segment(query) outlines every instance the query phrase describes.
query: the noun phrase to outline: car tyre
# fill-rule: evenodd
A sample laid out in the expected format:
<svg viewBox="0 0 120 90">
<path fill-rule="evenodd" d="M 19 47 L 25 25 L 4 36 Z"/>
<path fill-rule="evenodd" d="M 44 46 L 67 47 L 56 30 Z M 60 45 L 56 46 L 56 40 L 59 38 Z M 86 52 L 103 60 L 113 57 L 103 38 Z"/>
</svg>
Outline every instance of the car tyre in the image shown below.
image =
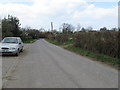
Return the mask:
<svg viewBox="0 0 120 90">
<path fill-rule="evenodd" d="M 20 52 L 23 52 L 23 48 L 22 48 Z"/>
<path fill-rule="evenodd" d="M 20 53 L 19 48 L 16 54 L 16 56 L 19 56 Z"/>
</svg>

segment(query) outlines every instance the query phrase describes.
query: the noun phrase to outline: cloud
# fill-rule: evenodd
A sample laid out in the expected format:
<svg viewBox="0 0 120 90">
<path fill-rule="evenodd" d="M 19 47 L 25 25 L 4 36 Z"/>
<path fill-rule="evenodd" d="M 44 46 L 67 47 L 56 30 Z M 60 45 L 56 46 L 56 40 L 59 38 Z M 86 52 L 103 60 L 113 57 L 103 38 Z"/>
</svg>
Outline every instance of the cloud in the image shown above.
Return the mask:
<svg viewBox="0 0 120 90">
<path fill-rule="evenodd" d="M 119 0 L 85 0 L 88 2 L 119 2 Z"/>
<path fill-rule="evenodd" d="M 73 18 L 77 18 L 75 19 L 82 18 L 89 18 L 98 19 L 107 18 L 108 16 L 111 17 L 117 17 L 118 13 L 117 7 L 107 8 L 102 8 L 94 7 L 96 6 L 92 4 L 87 6 L 86 7 L 83 11 L 76 10 L 73 16 Z"/>
<path fill-rule="evenodd" d="M 90 4 L 86 2 L 90 0 L 28 0 L 18 0 L 16 3 L 16 0 L 3 0 L 1 3 L 0 6 L 0 12 L 1 10 L 0 15 L 2 17 L 8 16 L 6 15 L 10 14 L 16 16 L 20 19 L 21 22 L 23 27 L 27 25 L 28 26 L 30 26 L 34 28 L 38 28 L 43 27 L 48 29 L 51 21 L 55 22 L 56 25 L 55 25 L 57 29 L 63 22 L 73 23 L 74 24 L 80 22 L 78 21 L 83 21 L 79 23 L 81 23 L 86 24 L 84 23 L 89 23 L 93 24 L 92 20 L 97 20 L 110 17 L 111 15 L 113 19 L 116 17 L 117 17 L 117 7 L 105 8 L 99 8 L 93 4 Z M 27 3 L 31 2 L 31 4 L 30 5 Z M 5 2 L 3 3 L 2 3 L 3 1 Z M 23 3 L 24 2 L 26 3 Z"/>
</svg>

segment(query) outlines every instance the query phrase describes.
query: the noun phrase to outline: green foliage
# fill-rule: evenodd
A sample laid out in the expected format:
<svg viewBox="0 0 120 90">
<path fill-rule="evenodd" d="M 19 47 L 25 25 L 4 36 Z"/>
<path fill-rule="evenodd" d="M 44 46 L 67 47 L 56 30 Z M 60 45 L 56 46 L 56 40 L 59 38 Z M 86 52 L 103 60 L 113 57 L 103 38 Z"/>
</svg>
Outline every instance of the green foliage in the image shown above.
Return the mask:
<svg viewBox="0 0 120 90">
<path fill-rule="evenodd" d="M 60 31 L 61 29 L 62 33 L 67 34 L 73 33 L 74 29 L 75 29 L 73 25 L 67 23 L 63 23 L 60 27 Z"/>
<path fill-rule="evenodd" d="M 108 29 L 105 27 L 102 28 L 100 28 L 100 31 L 104 31 Z"/>
<path fill-rule="evenodd" d="M 87 32 L 80 32 L 75 34 L 75 40 L 74 38 L 75 42 L 75 46 L 83 49 L 91 51 L 97 53 L 102 53 L 113 57 L 117 57 L 118 55 L 118 39 L 117 35 L 118 37 L 118 32 L 116 31 L 111 31 L 105 30 L 107 31 L 103 31 Z"/>
<path fill-rule="evenodd" d="M 20 36 L 21 32 L 20 29 L 19 25 L 20 27 L 19 20 L 17 17 L 15 17 L 8 15 L 8 17 L 3 19 L 2 20 L 2 33 L 3 37 L 8 36 Z"/>
<path fill-rule="evenodd" d="M 34 30 L 30 29 L 32 30 L 27 30 L 28 37 L 29 36 L 33 38 L 33 39 L 37 39 L 40 38 L 40 32 L 38 30 L 32 29 Z"/>
<path fill-rule="evenodd" d="M 119 65 L 120 61 L 120 59 L 115 58 L 102 54 L 94 53 L 90 51 L 85 50 L 77 47 L 71 46 L 67 46 L 69 47 L 64 47 L 67 49 L 75 52 L 84 56 L 87 56 L 95 59 L 99 61 L 108 63 L 109 64 L 115 65 Z"/>
<path fill-rule="evenodd" d="M 69 40 L 68 39 L 69 36 L 63 33 L 64 34 L 58 34 L 56 37 L 56 41 L 61 42 L 59 43 L 63 43 Z"/>
<path fill-rule="evenodd" d="M 66 49 L 81 55 L 86 56 L 95 60 L 106 63 L 107 64 L 114 66 L 118 68 L 120 63 L 120 59 L 115 58 L 107 55 L 98 53 L 93 53 L 95 52 L 90 51 L 77 47 L 76 48 L 73 44 L 73 40 L 70 40 L 64 43 L 60 43 L 55 40 L 51 40 L 47 39 L 46 40 L 51 43 L 65 48 Z"/>
<path fill-rule="evenodd" d="M 33 43 L 38 40 L 36 39 L 29 39 L 27 40 L 23 40 L 23 43 Z"/>
<path fill-rule="evenodd" d="M 17 17 L 15 17 L 8 15 L 8 17 L 3 19 L 2 20 L 2 38 L 7 37 L 21 37 L 24 42 L 27 41 L 41 38 L 45 38 L 45 33 L 42 32 L 38 30 L 29 28 L 20 28 L 21 23 L 20 25 L 19 20 Z"/>
</svg>

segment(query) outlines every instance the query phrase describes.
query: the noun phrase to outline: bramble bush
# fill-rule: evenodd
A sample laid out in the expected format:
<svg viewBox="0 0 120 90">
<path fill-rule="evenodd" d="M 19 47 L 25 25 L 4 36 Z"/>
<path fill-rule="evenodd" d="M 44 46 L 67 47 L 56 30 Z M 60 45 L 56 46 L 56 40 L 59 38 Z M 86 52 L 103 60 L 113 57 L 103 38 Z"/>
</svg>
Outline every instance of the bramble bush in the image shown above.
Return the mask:
<svg viewBox="0 0 120 90">
<path fill-rule="evenodd" d="M 98 53 L 102 53 L 113 57 L 117 57 L 118 55 L 118 31 L 114 31 L 107 30 L 103 31 L 95 31 L 83 32 L 79 32 L 74 35 L 75 45 L 76 47 L 80 47 L 80 48 L 88 50 L 94 52 Z"/>
</svg>

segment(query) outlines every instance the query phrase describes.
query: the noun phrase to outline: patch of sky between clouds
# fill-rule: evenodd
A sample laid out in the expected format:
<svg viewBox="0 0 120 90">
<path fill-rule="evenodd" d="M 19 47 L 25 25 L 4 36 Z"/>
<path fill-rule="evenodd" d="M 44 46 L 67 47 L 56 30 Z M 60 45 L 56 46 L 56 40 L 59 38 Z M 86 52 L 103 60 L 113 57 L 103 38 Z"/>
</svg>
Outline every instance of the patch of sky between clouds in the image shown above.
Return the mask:
<svg viewBox="0 0 120 90">
<path fill-rule="evenodd" d="M 97 6 L 98 7 L 108 8 L 114 6 L 116 6 L 119 1 L 120 0 L 84 0 L 88 3 L 93 4 Z M 8 3 L 12 3 L 17 4 L 15 3 L 19 4 L 18 3 L 20 4 L 31 5 L 34 3 L 34 0 L 0 0 L 0 3 L 4 4 Z"/>
<path fill-rule="evenodd" d="M 18 3 L 29 4 L 33 4 L 34 0 L 0 0 L 0 3 Z M 87 2 L 119 2 L 120 0 L 84 0 Z"/>
<path fill-rule="evenodd" d="M 16 4 L 20 3 L 19 4 L 32 5 L 34 3 L 30 0 L 0 0 L 0 3 L 3 4 L 11 3 L 15 4 L 18 3 Z"/>
<path fill-rule="evenodd" d="M 114 7 L 118 5 L 118 2 L 88 2 L 89 4 L 93 4 L 97 7 L 105 8 L 109 8 Z"/>
<path fill-rule="evenodd" d="M 85 0 L 88 2 L 119 2 L 119 0 Z"/>
</svg>

